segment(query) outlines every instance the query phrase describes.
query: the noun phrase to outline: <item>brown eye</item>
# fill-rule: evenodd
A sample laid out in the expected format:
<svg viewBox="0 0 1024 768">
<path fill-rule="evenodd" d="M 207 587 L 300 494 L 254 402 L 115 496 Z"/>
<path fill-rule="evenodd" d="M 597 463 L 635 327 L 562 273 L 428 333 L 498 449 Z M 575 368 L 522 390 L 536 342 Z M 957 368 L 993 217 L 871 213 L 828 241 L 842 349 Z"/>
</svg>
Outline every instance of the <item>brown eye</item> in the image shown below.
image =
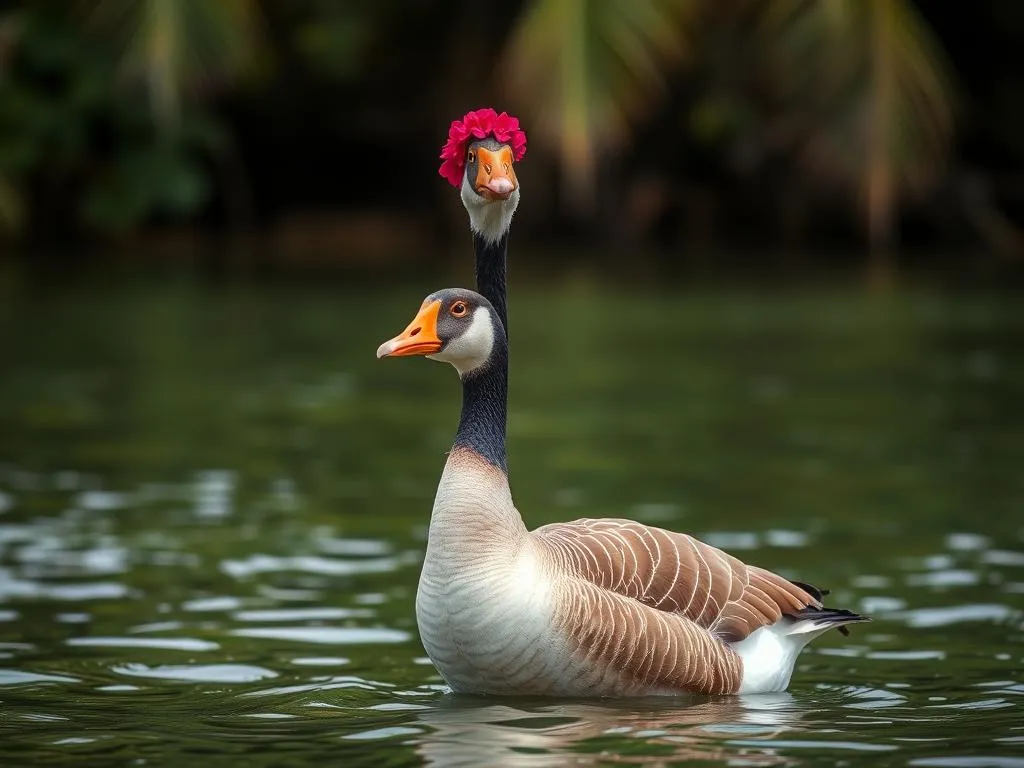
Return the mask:
<svg viewBox="0 0 1024 768">
<path fill-rule="evenodd" d="M 467 155 L 467 162 L 470 163 L 474 163 L 475 161 L 475 155 L 474 151 L 470 150 Z"/>
<path fill-rule="evenodd" d="M 468 308 L 465 302 L 461 301 L 457 301 L 452 304 L 449 311 L 452 316 L 458 318 L 464 317 L 468 313 Z"/>
</svg>

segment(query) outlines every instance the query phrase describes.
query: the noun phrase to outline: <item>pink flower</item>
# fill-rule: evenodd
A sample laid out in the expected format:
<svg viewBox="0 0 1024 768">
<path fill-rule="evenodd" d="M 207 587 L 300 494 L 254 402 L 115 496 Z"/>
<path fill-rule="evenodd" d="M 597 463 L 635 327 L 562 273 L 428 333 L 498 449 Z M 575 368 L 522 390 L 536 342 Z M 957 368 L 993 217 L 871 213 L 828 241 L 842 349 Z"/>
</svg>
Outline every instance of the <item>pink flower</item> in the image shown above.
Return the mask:
<svg viewBox="0 0 1024 768">
<path fill-rule="evenodd" d="M 526 133 L 519 128 L 519 120 L 503 112 L 499 115 L 492 107 L 468 112 L 461 120 L 454 120 L 450 126 L 447 141 L 442 149 L 440 156 L 444 162 L 440 165 L 439 174 L 457 188 L 461 185 L 466 158 L 467 145 L 472 138 L 482 139 L 491 134 L 498 141 L 509 145 L 512 150 L 514 160 L 519 161 L 526 153 Z"/>
</svg>

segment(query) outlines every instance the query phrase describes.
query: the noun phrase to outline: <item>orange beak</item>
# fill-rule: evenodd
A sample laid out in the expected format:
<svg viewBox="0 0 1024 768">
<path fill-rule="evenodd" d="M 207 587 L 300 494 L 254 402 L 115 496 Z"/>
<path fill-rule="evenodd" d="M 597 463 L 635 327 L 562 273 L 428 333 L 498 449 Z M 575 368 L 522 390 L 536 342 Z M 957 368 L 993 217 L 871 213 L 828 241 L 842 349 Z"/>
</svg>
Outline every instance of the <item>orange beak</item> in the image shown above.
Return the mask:
<svg viewBox="0 0 1024 768">
<path fill-rule="evenodd" d="M 437 334 L 437 325 L 441 304 L 438 300 L 423 303 L 414 319 L 401 334 L 381 344 L 376 353 L 378 359 L 391 356 L 429 355 L 440 351 L 442 343 Z"/>
<path fill-rule="evenodd" d="M 478 162 L 476 179 L 474 185 L 476 192 L 489 201 L 506 201 L 517 188 L 518 184 L 513 168 L 513 157 L 511 148 L 506 145 L 493 152 L 483 147 L 477 149 Z"/>
</svg>

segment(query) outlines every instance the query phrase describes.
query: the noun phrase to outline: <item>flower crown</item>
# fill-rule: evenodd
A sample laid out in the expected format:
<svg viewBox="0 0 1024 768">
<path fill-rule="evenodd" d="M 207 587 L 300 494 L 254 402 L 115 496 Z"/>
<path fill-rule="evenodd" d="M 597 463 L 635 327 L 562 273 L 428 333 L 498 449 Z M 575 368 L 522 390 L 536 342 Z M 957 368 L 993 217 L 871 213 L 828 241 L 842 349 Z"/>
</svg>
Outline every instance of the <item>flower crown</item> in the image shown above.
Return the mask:
<svg viewBox="0 0 1024 768">
<path fill-rule="evenodd" d="M 514 160 L 519 161 L 526 153 L 526 133 L 519 128 L 519 120 L 503 111 L 500 115 L 490 108 L 486 108 L 469 112 L 460 120 L 453 121 L 450 126 L 447 141 L 442 150 L 440 156 L 444 161 L 440 166 L 439 173 L 457 188 L 461 185 L 466 158 L 466 146 L 474 138 L 481 139 L 491 135 L 499 142 L 506 143 L 511 147 Z"/>
</svg>

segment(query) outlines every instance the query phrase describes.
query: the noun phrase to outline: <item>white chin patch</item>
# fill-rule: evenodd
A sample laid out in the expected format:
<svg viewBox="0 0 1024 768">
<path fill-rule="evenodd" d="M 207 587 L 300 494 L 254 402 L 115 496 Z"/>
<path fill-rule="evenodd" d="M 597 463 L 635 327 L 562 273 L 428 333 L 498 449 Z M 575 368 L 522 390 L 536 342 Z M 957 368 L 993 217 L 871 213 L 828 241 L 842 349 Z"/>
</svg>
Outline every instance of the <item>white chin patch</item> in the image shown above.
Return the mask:
<svg viewBox="0 0 1024 768">
<path fill-rule="evenodd" d="M 513 215 L 519 203 L 520 197 L 520 188 L 515 189 L 506 201 L 489 202 L 475 192 L 464 174 L 460 195 L 465 208 L 469 214 L 471 229 L 474 233 L 480 234 L 486 240 L 491 243 L 497 243 L 509 229 Z"/>
<path fill-rule="evenodd" d="M 465 332 L 450 341 L 442 351 L 427 356 L 432 359 L 450 363 L 456 368 L 462 377 L 485 364 L 490 356 L 494 342 L 494 326 L 488 311 L 485 307 L 479 307 L 475 310 L 471 323 Z"/>
</svg>

